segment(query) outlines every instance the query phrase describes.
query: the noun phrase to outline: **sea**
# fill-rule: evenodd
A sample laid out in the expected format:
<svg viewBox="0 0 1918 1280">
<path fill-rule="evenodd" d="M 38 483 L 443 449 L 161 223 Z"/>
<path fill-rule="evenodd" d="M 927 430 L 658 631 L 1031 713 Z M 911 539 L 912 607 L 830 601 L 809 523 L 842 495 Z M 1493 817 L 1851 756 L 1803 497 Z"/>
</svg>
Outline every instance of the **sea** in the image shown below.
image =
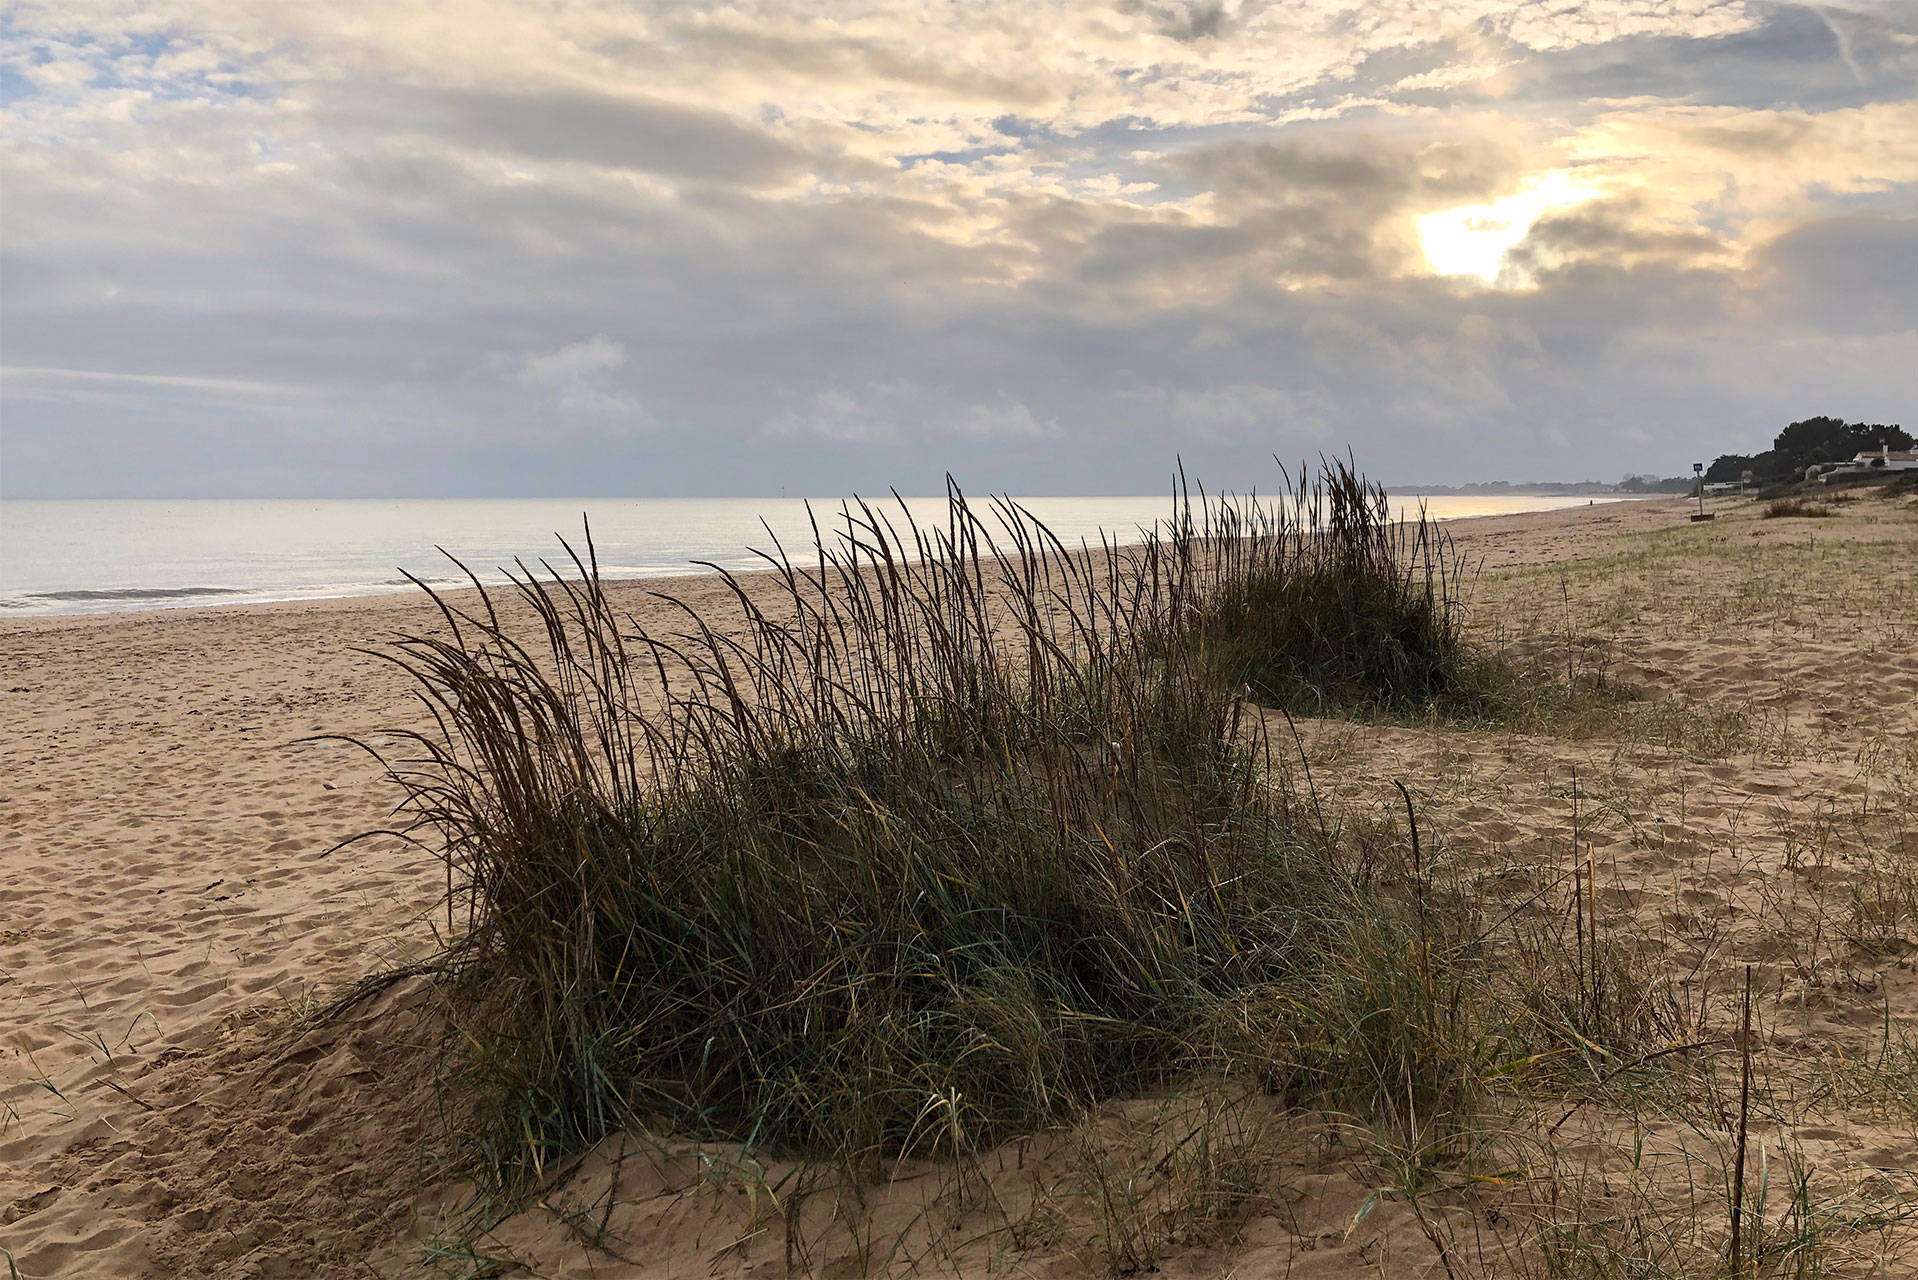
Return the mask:
<svg viewBox="0 0 1918 1280">
<path fill-rule="evenodd" d="M 372 595 L 418 590 L 406 574 L 436 585 L 464 581 L 460 563 L 487 582 L 502 581 L 517 563 L 538 568 L 542 559 L 568 569 L 562 538 L 583 549 L 588 527 L 603 577 L 642 578 L 764 566 L 760 552 L 811 547 L 813 520 L 830 533 L 842 507 L 841 499 L 644 499 L 0 500 L 0 617 L 78 614 Z M 1161 496 L 1031 497 L 1017 500 L 1065 542 L 1132 541 L 1174 511 L 1170 497 Z M 1552 496 L 1402 496 L 1390 499 L 1396 515 L 1424 511 L 1439 520 L 1586 505 L 1592 498 Z M 905 498 L 904 507 L 920 522 L 943 523 L 947 502 L 941 498 Z"/>
</svg>

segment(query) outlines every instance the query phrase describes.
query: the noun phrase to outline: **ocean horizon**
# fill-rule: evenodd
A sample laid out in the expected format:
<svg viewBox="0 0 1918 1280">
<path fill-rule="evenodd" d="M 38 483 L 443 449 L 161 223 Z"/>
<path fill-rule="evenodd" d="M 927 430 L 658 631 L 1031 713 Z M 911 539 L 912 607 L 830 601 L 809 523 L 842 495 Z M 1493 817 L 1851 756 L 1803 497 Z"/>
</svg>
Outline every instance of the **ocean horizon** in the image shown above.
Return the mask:
<svg viewBox="0 0 1918 1280">
<path fill-rule="evenodd" d="M 793 551 L 811 544 L 813 515 L 826 530 L 845 500 L 838 498 L 572 499 L 0 499 L 0 617 L 67 615 L 390 594 L 417 590 L 407 573 L 436 586 L 465 581 L 454 557 L 486 582 L 500 582 L 513 564 L 563 560 L 562 536 L 579 548 L 588 522 L 602 574 L 609 578 L 648 578 L 763 567 L 776 542 Z M 1016 498 L 1068 544 L 1108 537 L 1129 542 L 1174 510 L 1168 494 Z M 1616 498 L 1525 494 L 1423 496 L 1412 492 L 1390 496 L 1395 516 L 1423 510 L 1438 520 L 1566 508 Z M 940 496 L 903 499 L 913 519 L 943 520 L 946 498 Z"/>
</svg>

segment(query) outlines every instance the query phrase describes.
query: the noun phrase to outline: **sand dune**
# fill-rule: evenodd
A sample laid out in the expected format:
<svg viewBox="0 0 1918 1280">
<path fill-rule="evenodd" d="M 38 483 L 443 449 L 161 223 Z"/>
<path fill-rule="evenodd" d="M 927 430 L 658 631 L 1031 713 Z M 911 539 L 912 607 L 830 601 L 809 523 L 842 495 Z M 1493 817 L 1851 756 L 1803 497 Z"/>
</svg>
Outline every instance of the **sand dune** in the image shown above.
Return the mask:
<svg viewBox="0 0 1918 1280">
<path fill-rule="evenodd" d="M 436 1028 L 428 985 L 410 978 L 368 993 L 318 1031 L 297 1020 L 316 1000 L 431 951 L 444 871 L 430 855 L 385 837 L 334 850 L 342 838 L 381 826 L 396 798 L 366 755 L 310 734 L 366 735 L 417 719 L 398 674 L 354 647 L 433 620 L 423 601 L 374 599 L 0 623 L 6 731 L 0 742 L 0 1235 L 22 1277 L 404 1275 L 459 1199 L 434 1164 L 440 1141 L 430 1069 Z M 1472 587 L 1475 627 L 1543 660 L 1579 662 L 1645 694 L 1645 707 L 1603 734 L 1575 737 L 1316 723 L 1304 726 L 1305 747 L 1328 794 L 1354 812 L 1387 812 L 1394 778 L 1412 783 L 1445 855 L 1535 875 L 1564 862 L 1575 805 L 1610 909 L 1639 923 L 1670 964 L 1760 963 L 1769 1035 L 1807 1068 L 1870 1048 L 1886 1026 L 1918 1027 L 1918 979 L 1896 918 L 1865 948 L 1856 896 L 1872 861 L 1918 858 L 1918 513 L 1870 498 L 1828 521 L 1760 521 L 1750 508 L 1698 527 L 1669 499 L 1456 523 L 1452 532 L 1482 572 Z M 593 1234 L 555 1203 L 533 1208 L 487 1233 L 488 1247 L 544 1275 L 778 1274 L 791 1264 L 790 1235 L 766 1230 L 747 1177 L 713 1177 L 671 1143 L 596 1151 L 565 1193 L 580 1206 L 615 1205 Z M 1269 1157 L 1288 1171 L 1292 1211 L 1246 1228 L 1229 1259 L 1239 1274 L 1375 1274 L 1390 1256 L 1410 1275 L 1439 1264 L 1407 1207 L 1392 1202 L 1349 1229 L 1370 1186 L 1346 1155 L 1278 1138 Z M 1912 1116 L 1892 1107 L 1823 1103 L 1784 1122 L 1824 1172 L 1918 1169 Z M 1035 1202 L 1080 1139 L 1055 1134 L 991 1172 L 1004 1198 Z M 909 1235 L 940 1175 L 920 1168 L 876 1196 L 879 1220 Z M 1099 1265 L 1076 1240 L 1057 1239 L 1012 1262 L 1032 1274 L 1080 1274 Z M 1166 1264 L 1175 1274 L 1218 1274 L 1228 1257 L 1199 1248 Z M 648 582 L 614 589 L 642 621 L 662 617 Z M 721 599 L 710 578 L 666 584 L 699 607 Z M 830 1240 L 832 1212 L 808 1207 L 800 1235 Z M 806 1265 L 851 1266 L 827 1246 Z M 946 1260 L 968 1268 L 1000 1247 Z"/>
</svg>

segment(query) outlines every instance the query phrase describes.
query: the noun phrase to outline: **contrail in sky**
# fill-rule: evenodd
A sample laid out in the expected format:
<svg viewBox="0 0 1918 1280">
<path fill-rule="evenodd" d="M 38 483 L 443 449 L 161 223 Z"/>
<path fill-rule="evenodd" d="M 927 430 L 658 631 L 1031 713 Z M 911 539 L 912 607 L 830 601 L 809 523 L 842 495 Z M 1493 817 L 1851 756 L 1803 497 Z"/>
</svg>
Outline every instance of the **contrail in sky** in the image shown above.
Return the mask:
<svg viewBox="0 0 1918 1280">
<path fill-rule="evenodd" d="M 1866 85 L 1866 78 L 1854 57 L 1849 39 L 1843 31 L 1834 21 L 1823 5 L 1813 5 L 1812 7 L 1833 35 L 1841 59 L 1849 69 L 1860 86 Z"/>
</svg>

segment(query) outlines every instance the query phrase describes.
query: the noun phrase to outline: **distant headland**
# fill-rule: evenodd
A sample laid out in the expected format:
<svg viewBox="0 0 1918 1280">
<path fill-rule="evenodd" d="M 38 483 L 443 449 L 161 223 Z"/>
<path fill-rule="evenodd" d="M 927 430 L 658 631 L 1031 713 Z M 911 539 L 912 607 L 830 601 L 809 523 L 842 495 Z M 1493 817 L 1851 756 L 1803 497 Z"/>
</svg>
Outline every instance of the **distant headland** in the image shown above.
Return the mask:
<svg viewBox="0 0 1918 1280">
<path fill-rule="evenodd" d="M 1683 494 L 1688 492 L 1693 482 L 1692 476 L 1664 478 L 1648 475 L 1630 475 L 1615 483 L 1590 480 L 1574 482 L 1496 481 L 1449 485 L 1404 484 L 1388 486 L 1393 492 L 1404 495 L 1455 496 L 1553 496 Z"/>
</svg>

